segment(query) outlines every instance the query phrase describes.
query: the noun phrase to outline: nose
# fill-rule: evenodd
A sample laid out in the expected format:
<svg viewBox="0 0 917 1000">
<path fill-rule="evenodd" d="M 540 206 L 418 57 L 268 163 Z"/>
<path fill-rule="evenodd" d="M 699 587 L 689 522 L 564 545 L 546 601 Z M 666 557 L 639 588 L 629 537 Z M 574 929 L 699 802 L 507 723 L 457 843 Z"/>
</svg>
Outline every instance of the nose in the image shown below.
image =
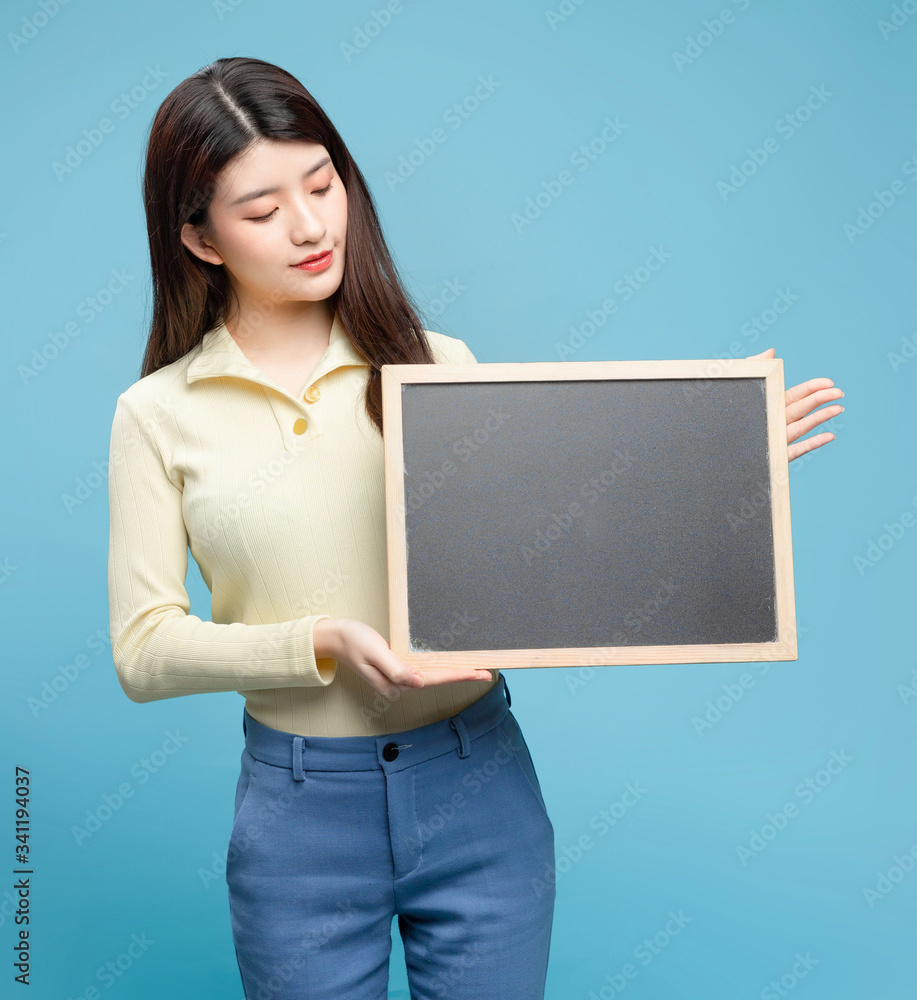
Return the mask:
<svg viewBox="0 0 917 1000">
<path fill-rule="evenodd" d="M 294 206 L 290 216 L 290 235 L 292 242 L 298 246 L 307 243 L 319 243 L 326 232 L 326 226 L 322 218 L 314 206 L 304 202 L 297 202 Z"/>
</svg>

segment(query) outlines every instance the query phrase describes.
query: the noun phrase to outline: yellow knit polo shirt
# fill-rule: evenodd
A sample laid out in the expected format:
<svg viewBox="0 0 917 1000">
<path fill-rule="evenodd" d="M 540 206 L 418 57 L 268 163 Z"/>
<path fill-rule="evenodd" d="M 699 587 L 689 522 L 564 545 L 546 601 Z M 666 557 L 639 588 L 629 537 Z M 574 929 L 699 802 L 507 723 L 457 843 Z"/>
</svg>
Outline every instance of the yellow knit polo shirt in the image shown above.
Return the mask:
<svg viewBox="0 0 917 1000">
<path fill-rule="evenodd" d="M 466 681 L 405 690 L 390 702 L 347 665 L 314 657 L 312 627 L 321 618 L 355 618 L 370 625 L 389 640 L 383 442 L 362 401 L 370 367 L 356 351 L 336 313 L 328 346 L 297 399 L 248 360 L 223 323 L 215 327 L 184 357 L 131 384 L 118 398 L 111 431 L 109 477 L 110 531 L 108 575 L 112 656 L 121 686 L 131 700 L 140 703 L 191 694 L 239 691 L 252 717 L 270 727 L 307 736 L 378 735 L 413 728 L 451 716 L 484 695 L 496 682 Z M 212 595 L 211 622 L 192 615 L 185 585 L 189 548 Z M 463 340 L 426 331 L 437 363 L 477 363 Z"/>
</svg>

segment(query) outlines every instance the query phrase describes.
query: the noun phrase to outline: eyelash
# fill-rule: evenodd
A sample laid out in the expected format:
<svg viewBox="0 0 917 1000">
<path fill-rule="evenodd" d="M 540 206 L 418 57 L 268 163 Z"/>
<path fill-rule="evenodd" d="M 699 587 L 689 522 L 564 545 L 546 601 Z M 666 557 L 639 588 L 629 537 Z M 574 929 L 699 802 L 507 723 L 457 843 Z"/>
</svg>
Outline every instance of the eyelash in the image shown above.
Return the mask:
<svg viewBox="0 0 917 1000">
<path fill-rule="evenodd" d="M 261 217 L 253 217 L 249 221 L 262 222 L 269 220 L 277 209 L 273 209 L 271 213 Z M 330 182 L 325 188 L 316 190 L 315 194 L 323 196 L 329 191 L 332 186 Z"/>
</svg>

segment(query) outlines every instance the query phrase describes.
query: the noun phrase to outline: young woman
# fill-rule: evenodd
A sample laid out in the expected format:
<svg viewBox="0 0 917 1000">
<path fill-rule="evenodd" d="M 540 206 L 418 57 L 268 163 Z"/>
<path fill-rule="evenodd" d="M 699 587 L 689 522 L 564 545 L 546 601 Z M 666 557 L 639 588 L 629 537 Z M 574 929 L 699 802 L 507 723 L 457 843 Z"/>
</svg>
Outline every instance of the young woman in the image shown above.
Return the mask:
<svg viewBox="0 0 917 1000">
<path fill-rule="evenodd" d="M 154 297 L 152 327 L 139 380 L 118 397 L 111 438 L 109 589 L 113 659 L 124 692 L 136 703 L 206 692 L 237 691 L 244 696 L 242 756 L 226 868 L 233 938 L 246 998 L 370 1000 L 387 996 L 391 920 L 397 913 L 413 998 L 543 998 L 554 904 L 554 830 L 501 672 L 464 668 L 411 671 L 387 646 L 387 593 L 380 366 L 389 363 L 475 363 L 463 341 L 424 329 L 392 262 L 366 182 L 335 128 L 307 90 L 291 74 L 258 59 L 219 59 L 177 85 L 157 111 L 149 138 L 144 186 Z M 835 413 L 805 414 L 838 391 L 821 378 L 787 392 L 790 440 Z M 184 583 L 189 547 L 212 594 L 212 622 L 192 615 Z M 828 434 L 796 446 L 800 454 L 834 437 Z"/>
<path fill-rule="evenodd" d="M 209 691 L 244 694 L 242 758 L 226 872 L 237 961 L 247 997 L 361 1000 L 386 996 L 392 919 L 397 913 L 414 997 L 543 997 L 554 899 L 541 885 L 554 860 L 553 828 L 502 676 L 472 667 L 414 671 L 395 658 L 386 639 L 388 624 L 380 367 L 387 363 L 475 362 L 463 341 L 424 330 L 392 263 L 366 182 L 332 123 L 303 85 L 283 70 L 253 58 L 221 59 L 178 84 L 157 111 L 149 138 L 144 186 L 154 294 L 153 320 L 140 378 L 118 397 L 111 438 L 109 590 L 113 657 L 124 692 L 136 703 Z M 189 546 L 212 593 L 212 623 L 192 615 L 184 583 Z"/>
</svg>

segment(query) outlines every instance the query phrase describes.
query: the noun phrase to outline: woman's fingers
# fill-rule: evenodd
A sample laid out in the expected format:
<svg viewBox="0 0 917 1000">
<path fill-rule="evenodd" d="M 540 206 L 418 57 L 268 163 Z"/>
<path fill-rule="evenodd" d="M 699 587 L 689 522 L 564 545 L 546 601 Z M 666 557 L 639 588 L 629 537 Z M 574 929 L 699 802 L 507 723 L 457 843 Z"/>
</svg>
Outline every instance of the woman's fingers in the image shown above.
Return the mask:
<svg viewBox="0 0 917 1000">
<path fill-rule="evenodd" d="M 469 666 L 415 669 L 401 661 L 392 651 L 385 639 L 372 627 L 358 620 L 342 619 L 337 626 L 340 642 L 332 648 L 332 655 L 355 670 L 372 686 L 385 697 L 393 699 L 406 689 L 462 681 L 493 681 L 491 670 Z"/>
<path fill-rule="evenodd" d="M 387 697 L 392 698 L 405 689 L 465 681 L 493 681 L 493 676 L 490 670 L 470 667 L 440 667 L 418 668 L 404 680 L 398 680 L 380 668 L 370 663 L 363 663 L 360 671 L 366 680 L 381 693 Z M 405 670 L 405 665 L 395 658 L 395 664 Z"/>
<path fill-rule="evenodd" d="M 493 675 L 489 669 L 466 667 L 427 667 L 425 668 L 417 668 L 417 672 L 423 677 L 426 685 L 450 683 L 461 681 L 472 681 L 476 680 L 493 681 Z"/>
<path fill-rule="evenodd" d="M 380 693 L 388 699 L 393 699 L 399 696 L 400 692 L 412 687 L 421 687 L 421 684 L 413 680 L 413 675 L 409 674 L 403 682 L 392 678 L 380 668 L 369 662 L 363 662 L 358 665 L 358 672 Z"/>
<path fill-rule="evenodd" d="M 815 411 L 808 416 L 792 421 L 788 428 L 788 442 L 794 441 L 808 432 L 818 425 L 840 414 L 845 408 L 839 405 Z"/>
</svg>

